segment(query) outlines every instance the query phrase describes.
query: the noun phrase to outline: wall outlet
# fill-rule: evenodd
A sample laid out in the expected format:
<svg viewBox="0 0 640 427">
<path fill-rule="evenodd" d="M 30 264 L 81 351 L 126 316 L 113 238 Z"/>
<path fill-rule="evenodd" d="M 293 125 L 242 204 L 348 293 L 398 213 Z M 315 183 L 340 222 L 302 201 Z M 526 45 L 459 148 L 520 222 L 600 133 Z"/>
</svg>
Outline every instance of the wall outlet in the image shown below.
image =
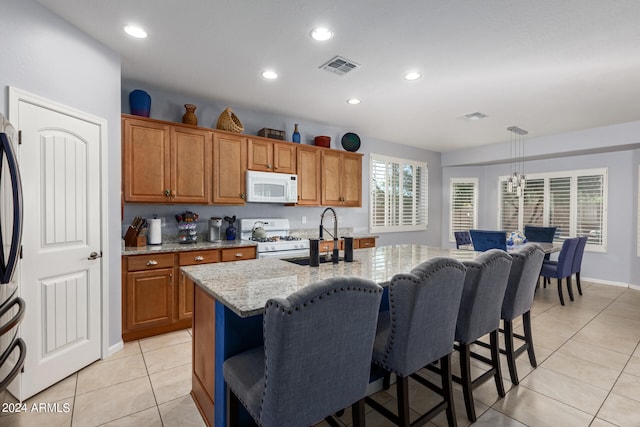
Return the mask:
<svg viewBox="0 0 640 427">
<path fill-rule="evenodd" d="M 302 224 L 306 224 L 307 220 L 307 217 L 306 216 L 302 216 L 301 218 L 301 222 Z"/>
</svg>

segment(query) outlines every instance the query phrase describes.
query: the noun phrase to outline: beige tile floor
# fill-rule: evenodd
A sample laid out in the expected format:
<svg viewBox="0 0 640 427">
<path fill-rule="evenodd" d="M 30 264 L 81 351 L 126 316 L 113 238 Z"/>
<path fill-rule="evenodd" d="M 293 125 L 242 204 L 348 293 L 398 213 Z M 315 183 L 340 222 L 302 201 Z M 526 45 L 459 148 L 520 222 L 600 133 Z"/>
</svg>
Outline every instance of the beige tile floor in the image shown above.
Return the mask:
<svg viewBox="0 0 640 427">
<path fill-rule="evenodd" d="M 498 398 L 493 382 L 486 383 L 474 392 L 475 404 L 479 417 L 474 426 L 640 426 L 640 292 L 623 288 L 585 283 L 583 296 L 563 307 L 559 305 L 555 286 L 537 292 L 532 314 L 538 369 L 532 369 L 525 354 L 518 359 L 518 370 L 521 380 L 520 385 L 515 387 L 510 383 L 504 358 L 502 368 L 507 395 L 502 400 Z M 34 403 L 58 403 L 60 408 L 67 406 L 70 410 L 53 414 L 38 413 L 0 414 L 0 427 L 57 426 L 204 426 L 189 393 L 191 385 L 191 337 L 189 329 L 125 344 L 123 350 L 105 360 L 96 362 L 25 402 L 29 408 Z M 411 381 L 410 394 L 413 417 L 426 408 L 436 399 L 432 392 Z M 460 387 L 455 385 L 457 419 L 460 426 L 468 426 Z M 395 409 L 395 392 L 393 388 L 379 392 L 373 397 L 386 406 Z M 367 426 L 378 427 L 393 425 L 367 407 Z M 446 426 L 446 419 L 442 413 L 430 425 Z M 350 422 L 349 410 L 338 422 L 348 426 Z M 482 372 L 482 364 L 474 365 L 475 375 Z"/>
</svg>

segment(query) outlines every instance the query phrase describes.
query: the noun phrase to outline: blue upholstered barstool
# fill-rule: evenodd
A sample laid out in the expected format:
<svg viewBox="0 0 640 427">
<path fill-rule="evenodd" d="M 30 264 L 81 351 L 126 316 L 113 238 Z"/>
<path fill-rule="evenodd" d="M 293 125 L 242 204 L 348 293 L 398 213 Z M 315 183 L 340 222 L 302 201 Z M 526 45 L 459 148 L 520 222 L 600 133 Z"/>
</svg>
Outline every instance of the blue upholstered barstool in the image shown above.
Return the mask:
<svg viewBox="0 0 640 427">
<path fill-rule="evenodd" d="M 472 390 L 492 377 L 494 378 L 499 396 L 504 398 L 505 392 L 500 367 L 498 334 L 501 317 L 501 309 L 509 276 L 512 260 L 511 256 L 501 249 L 491 249 L 478 256 L 472 261 L 463 261 L 467 269 L 461 303 L 457 320 L 455 336 L 460 354 L 460 362 L 461 376 L 452 378 L 462 385 L 465 404 L 468 419 L 472 422 L 476 421 Z M 481 355 L 471 352 L 470 346 L 485 334 L 490 334 L 490 341 L 491 357 L 487 358 Z M 470 360 L 471 356 L 491 366 L 489 370 L 475 379 L 471 379 L 471 367 Z"/>
<path fill-rule="evenodd" d="M 472 241 L 471 236 L 469 231 L 456 231 L 455 233 L 454 231 L 454 236 L 456 243 L 456 248 L 458 249 L 463 245 L 471 245 Z"/>
<path fill-rule="evenodd" d="M 223 363 L 223 375 L 228 387 L 230 424 L 234 426 L 238 424 L 239 403 L 243 405 L 258 424 L 265 427 L 293 427 L 313 425 L 334 413 L 351 405 L 354 426 L 364 426 L 364 399 L 369 381 L 372 351 L 383 288 L 371 281 L 353 277 L 335 277 L 307 286 L 285 298 L 270 299 L 266 304 L 263 323 L 264 345 L 231 357 Z"/>
<path fill-rule="evenodd" d="M 565 305 L 562 288 L 562 279 L 567 278 L 567 290 L 571 301 L 574 300 L 571 284 L 571 279 L 574 257 L 579 239 L 577 238 L 569 238 L 564 241 L 557 262 L 543 262 L 542 268 L 540 274 L 541 276 L 549 278 L 556 278 L 558 285 L 558 293 L 561 305 Z"/>
<path fill-rule="evenodd" d="M 511 382 L 516 386 L 519 382 L 516 366 L 516 357 L 526 350 L 532 367 L 537 367 L 533 345 L 530 313 L 537 283 L 544 257 L 544 251 L 534 243 L 528 243 L 519 250 L 511 253 L 512 261 L 508 283 L 502 305 L 501 314 L 505 344 L 504 353 L 507 359 Z M 513 320 L 522 315 L 524 335 L 514 334 L 513 329 Z M 524 341 L 520 347 L 514 349 L 514 337 Z"/>
<path fill-rule="evenodd" d="M 414 421 L 413 425 L 422 425 L 445 409 L 449 426 L 455 426 L 456 422 L 451 382 L 450 357 L 453 347 L 456 321 L 462 293 L 466 268 L 458 261 L 448 258 L 435 258 L 419 265 L 408 274 L 400 274 L 393 277 L 389 287 L 389 311 L 384 311 L 380 314 L 373 354 L 373 363 L 388 372 L 396 375 L 398 413 L 397 415 L 372 399 L 367 397 L 366 402 L 376 410 L 399 426 L 410 426 L 408 385 L 410 377 L 441 395 L 444 400 Z M 415 372 L 436 361 L 440 361 L 441 387 L 437 386 Z"/>
</svg>

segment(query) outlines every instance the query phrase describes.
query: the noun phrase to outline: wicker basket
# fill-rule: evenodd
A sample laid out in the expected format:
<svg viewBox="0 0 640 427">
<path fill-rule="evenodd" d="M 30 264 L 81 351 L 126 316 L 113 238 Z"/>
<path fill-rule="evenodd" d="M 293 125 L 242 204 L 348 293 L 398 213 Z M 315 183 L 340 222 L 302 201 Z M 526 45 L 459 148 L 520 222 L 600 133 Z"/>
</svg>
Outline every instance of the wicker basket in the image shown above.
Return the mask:
<svg viewBox="0 0 640 427">
<path fill-rule="evenodd" d="M 229 131 L 239 133 L 243 132 L 244 128 L 241 122 L 237 116 L 232 112 L 230 107 L 227 107 L 222 113 L 219 117 L 217 123 L 217 129 Z"/>
</svg>

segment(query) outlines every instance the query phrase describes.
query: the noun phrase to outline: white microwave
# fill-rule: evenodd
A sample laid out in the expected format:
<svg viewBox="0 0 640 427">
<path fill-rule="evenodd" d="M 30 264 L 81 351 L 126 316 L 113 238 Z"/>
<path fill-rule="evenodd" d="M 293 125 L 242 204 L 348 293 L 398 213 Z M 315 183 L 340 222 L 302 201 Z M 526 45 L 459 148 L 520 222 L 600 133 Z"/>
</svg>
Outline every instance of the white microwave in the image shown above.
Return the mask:
<svg viewBox="0 0 640 427">
<path fill-rule="evenodd" d="M 298 198 L 297 175 L 293 174 L 288 174 L 268 172 L 250 171 L 246 171 L 246 202 L 274 203 L 296 203 Z"/>
</svg>

